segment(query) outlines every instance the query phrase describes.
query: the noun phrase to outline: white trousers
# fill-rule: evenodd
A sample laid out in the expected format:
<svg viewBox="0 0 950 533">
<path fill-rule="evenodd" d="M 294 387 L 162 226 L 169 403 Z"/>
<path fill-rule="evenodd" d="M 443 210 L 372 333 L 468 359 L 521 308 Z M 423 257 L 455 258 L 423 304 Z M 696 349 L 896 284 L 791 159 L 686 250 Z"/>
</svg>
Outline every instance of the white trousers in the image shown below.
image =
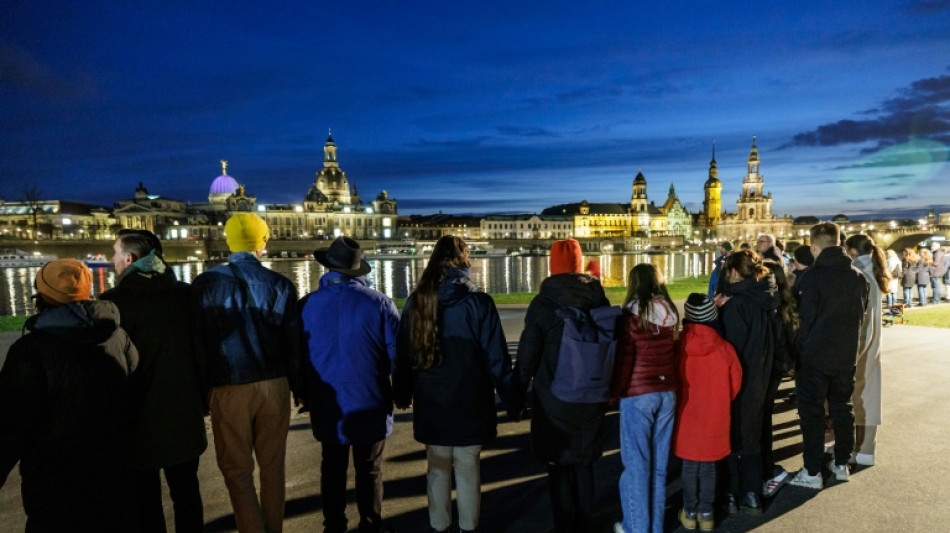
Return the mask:
<svg viewBox="0 0 950 533">
<path fill-rule="evenodd" d="M 452 526 L 451 493 L 453 469 L 455 478 L 456 496 L 459 518 L 459 528 L 466 530 L 474 530 L 478 527 L 480 512 L 480 456 L 481 446 L 452 447 L 448 446 L 426 445 L 428 465 L 427 476 L 427 489 L 430 526 L 437 531 L 445 531 Z"/>
</svg>

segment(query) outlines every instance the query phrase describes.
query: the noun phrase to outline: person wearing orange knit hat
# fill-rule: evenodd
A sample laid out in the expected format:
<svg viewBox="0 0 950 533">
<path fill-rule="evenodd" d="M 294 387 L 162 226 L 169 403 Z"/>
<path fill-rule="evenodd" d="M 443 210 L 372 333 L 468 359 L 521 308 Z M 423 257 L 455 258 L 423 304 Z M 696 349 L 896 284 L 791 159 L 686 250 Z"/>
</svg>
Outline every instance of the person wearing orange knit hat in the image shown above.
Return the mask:
<svg viewBox="0 0 950 533">
<path fill-rule="evenodd" d="M 23 508 L 27 516 L 26 531 L 95 531 L 114 532 L 135 530 L 126 510 L 131 508 L 124 450 L 127 442 L 128 378 L 138 365 L 138 352 L 119 323 L 119 312 L 113 303 L 91 299 L 92 276 L 88 267 L 78 260 L 54 260 L 41 267 L 35 279 L 37 313 L 29 318 L 23 328 L 28 332 L 11 345 L 0 373 L 0 420 L 4 421 L 0 446 L 0 487 L 5 483 L 11 470 L 19 462 Z"/>
<path fill-rule="evenodd" d="M 607 404 L 566 402 L 556 398 L 550 389 L 558 363 L 564 320 L 556 314 L 561 308 L 570 307 L 586 310 L 610 305 L 599 280 L 583 272 L 583 259 L 580 244 L 574 239 L 554 241 L 549 255 L 551 276 L 542 282 L 538 296 L 533 299 L 525 316 L 525 323 L 518 346 L 517 373 L 526 392 L 532 381 L 531 450 L 538 461 L 547 464 L 551 505 L 555 531 L 592 531 L 590 522 L 594 499 L 594 477 L 593 462 L 602 455 L 603 447 L 602 425 Z"/>
</svg>

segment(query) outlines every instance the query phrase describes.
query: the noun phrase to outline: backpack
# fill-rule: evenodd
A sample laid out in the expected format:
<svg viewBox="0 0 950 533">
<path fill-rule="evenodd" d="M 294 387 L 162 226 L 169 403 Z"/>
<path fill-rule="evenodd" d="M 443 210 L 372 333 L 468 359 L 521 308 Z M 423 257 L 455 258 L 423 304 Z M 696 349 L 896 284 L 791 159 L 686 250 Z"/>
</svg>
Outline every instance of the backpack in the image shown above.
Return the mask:
<svg viewBox="0 0 950 533">
<path fill-rule="evenodd" d="M 588 310 L 584 310 L 574 307 L 561 307 L 555 312 L 564 322 L 557 365 L 551 385 L 551 393 L 561 401 L 572 403 L 602 403 L 607 401 L 611 382 L 617 343 L 615 332 L 618 317 L 623 313 L 619 306 L 604 306 Z"/>
</svg>

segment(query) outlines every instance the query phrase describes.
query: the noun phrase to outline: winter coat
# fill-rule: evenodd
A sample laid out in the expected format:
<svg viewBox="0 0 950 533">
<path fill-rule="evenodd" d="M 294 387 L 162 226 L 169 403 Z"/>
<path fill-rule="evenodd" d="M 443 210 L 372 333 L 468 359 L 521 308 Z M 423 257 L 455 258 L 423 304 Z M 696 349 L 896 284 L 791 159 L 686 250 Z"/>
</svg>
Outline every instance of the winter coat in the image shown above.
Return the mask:
<svg viewBox="0 0 950 533">
<path fill-rule="evenodd" d="M 575 307 L 586 310 L 609 305 L 600 281 L 590 276 L 577 273 L 566 273 L 552 276 L 543 281 L 538 295 L 531 301 L 525 316 L 525 322 L 518 348 L 517 366 L 522 382 L 526 386 L 533 380 L 532 399 L 531 434 L 532 452 L 539 461 L 564 465 L 590 464 L 602 454 L 603 440 L 603 422 L 606 403 L 588 404 L 562 402 L 551 393 L 551 385 L 557 366 L 564 321 L 555 314 L 560 307 Z"/>
<path fill-rule="evenodd" d="M 882 303 L 881 292 L 875 279 L 870 255 L 861 255 L 854 259 L 853 263 L 867 279 L 869 286 L 868 304 L 864 316 L 864 321 L 858 344 L 853 400 L 855 423 L 859 425 L 881 425 L 882 371 L 881 367 Z"/>
<path fill-rule="evenodd" d="M 734 402 L 732 424 L 734 443 L 749 442 L 749 428 L 760 427 L 761 423 L 758 419 L 761 415 L 771 377 L 774 362 L 775 338 L 773 321 L 778 303 L 773 280 L 768 276 L 760 280 L 748 278 L 729 285 L 723 293 L 731 298 L 719 310 L 725 338 L 735 349 L 742 368 L 742 387 Z"/>
<path fill-rule="evenodd" d="M 677 413 L 673 441 L 673 451 L 676 456 L 686 460 L 699 461 L 716 461 L 731 453 L 730 436 L 730 404 L 740 390 L 742 379 L 741 365 L 733 346 L 721 337 L 714 327 L 685 321 L 677 348 L 678 372 L 680 388 L 677 400 Z"/>
<path fill-rule="evenodd" d="M 399 319 L 398 311 L 390 298 L 371 288 L 366 278 L 349 276 L 336 272 L 329 272 L 320 279 L 318 290 L 307 295 L 300 303 L 302 342 L 306 357 L 306 376 L 312 431 L 315 438 L 324 443 L 340 445 L 360 444 L 367 445 L 382 440 L 391 434 L 393 428 L 391 375 L 396 352 L 396 335 Z"/>
<path fill-rule="evenodd" d="M 296 288 L 289 279 L 262 266 L 258 258 L 251 252 L 231 253 L 228 264 L 216 267 L 199 275 L 192 284 L 197 341 L 196 346 L 207 365 L 210 386 L 251 383 L 286 376 L 296 399 L 303 397 L 302 371 L 299 341 L 299 318 Z M 241 277 L 236 277 L 232 267 L 238 270 Z"/>
<path fill-rule="evenodd" d="M 618 328 L 616 357 L 611 387 L 610 398 L 624 398 L 654 392 L 674 391 L 678 389 L 674 343 L 674 332 L 678 319 L 676 314 L 663 300 L 655 299 L 651 301 L 652 314 L 648 330 L 644 331 L 639 328 L 639 302 L 633 302 L 625 309 L 620 319 L 622 327 Z"/>
<path fill-rule="evenodd" d="M 718 291 L 719 293 L 720 283 L 720 278 L 722 274 L 722 265 L 726 259 L 725 256 L 720 256 L 713 261 L 714 267 L 711 273 L 707 289 L 707 293 L 710 298 L 713 298 Z"/>
<path fill-rule="evenodd" d="M 123 272 L 114 288 L 102 294 L 100 299 L 114 302 L 121 313 L 122 326 L 138 349 L 139 365 L 131 377 L 132 403 L 137 411 L 133 414 L 130 457 L 132 468 L 150 470 L 174 466 L 198 458 L 208 446 L 204 418 L 206 395 L 201 369 L 194 349 L 193 323 L 190 304 L 190 286 L 177 280 L 175 274 L 152 254 L 137 261 Z"/>
<path fill-rule="evenodd" d="M 852 265 L 852 261 L 839 246 L 830 246 L 821 251 L 811 269 L 801 277 L 799 304 L 801 324 L 799 335 L 800 364 L 831 372 L 841 371 L 855 366 L 859 338 L 868 302 L 869 284 L 864 275 Z"/>
<path fill-rule="evenodd" d="M 900 283 L 900 281 L 903 275 L 901 261 L 896 258 L 887 258 L 886 267 L 891 278 L 888 282 L 887 289 L 889 293 L 897 293 Z"/>
<path fill-rule="evenodd" d="M 412 400 L 414 439 L 425 444 L 448 446 L 485 445 L 497 435 L 497 410 L 495 402 L 495 389 L 508 410 L 519 411 L 524 402 L 518 394 L 506 341 L 494 302 L 488 294 L 478 291 L 471 281 L 467 269 L 448 269 L 438 291 L 439 318 L 438 323 L 440 338 L 438 362 L 428 369 L 413 368 L 416 358 L 412 348 L 410 332 L 413 318 L 410 305 L 414 298 L 412 294 L 404 307 L 397 338 L 397 354 L 394 384 L 396 405 L 406 405 Z"/>
<path fill-rule="evenodd" d="M 905 260 L 902 263 L 901 287 L 906 288 L 912 288 L 916 286 L 917 282 L 917 276 L 918 264 L 909 262 Z"/>
<path fill-rule="evenodd" d="M 4 484 L 10 471 L 19 460 L 23 509 L 27 516 L 27 531 L 129 532 L 130 488 L 127 472 L 128 377 L 138 364 L 138 353 L 126 333 L 119 325 L 119 311 L 112 302 L 82 301 L 48 309 L 30 318 L 24 328 L 30 332 L 11 345 L 0 376 L 0 486 Z"/>
<path fill-rule="evenodd" d="M 934 270 L 932 277 L 940 278 L 946 276 L 950 267 L 950 258 L 942 249 L 934 252 L 933 255 L 933 262 Z"/>
<path fill-rule="evenodd" d="M 923 259 L 920 259 L 917 264 L 916 271 L 916 285 L 921 286 L 927 286 L 931 284 L 931 278 L 934 277 L 935 267 L 933 264 L 927 265 Z"/>
</svg>

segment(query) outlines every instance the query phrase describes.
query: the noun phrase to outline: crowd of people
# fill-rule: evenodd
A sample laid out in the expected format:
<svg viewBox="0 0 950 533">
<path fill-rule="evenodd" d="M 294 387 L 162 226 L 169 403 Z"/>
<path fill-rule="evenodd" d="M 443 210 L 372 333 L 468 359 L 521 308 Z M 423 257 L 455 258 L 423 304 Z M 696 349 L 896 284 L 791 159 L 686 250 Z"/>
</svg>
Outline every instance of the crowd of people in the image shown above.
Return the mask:
<svg viewBox="0 0 950 533">
<path fill-rule="evenodd" d="M 216 458 L 240 532 L 280 532 L 284 517 L 286 444 L 292 405 L 310 413 L 312 434 L 321 444 L 320 482 L 325 533 L 347 532 L 346 481 L 350 456 L 353 460 L 360 533 L 393 531 L 383 518 L 382 460 L 395 409 L 412 409 L 413 438 L 425 446 L 429 526 L 434 533 L 478 531 L 481 511 L 480 453 L 497 435 L 496 393 L 511 421 L 530 416 L 531 454 L 546 467 L 554 531 L 589 532 L 594 502 L 594 466 L 608 438 L 604 415 L 618 406 L 622 472 L 618 481 L 622 519 L 613 528 L 619 533 L 663 531 L 669 454 L 682 459 L 683 506 L 678 519 L 686 529 L 714 530 L 718 508 L 753 515 L 786 483 L 821 490 L 827 426 L 834 432 L 833 458 L 826 468 L 839 481 L 848 481 L 851 464 L 874 465 L 877 428 L 881 423 L 881 314 L 885 294 L 892 305 L 895 281 L 914 274 L 912 286 L 930 282 L 938 301 L 948 255 L 906 251 L 899 266 L 864 234 L 846 238 L 836 224 L 819 224 L 810 230 L 811 245 L 788 253 L 772 235 L 760 235 L 754 247 L 721 242 L 708 294 L 690 294 L 681 317 L 656 266 L 641 263 L 630 270 L 622 308 L 612 308 L 598 278 L 584 272 L 581 246 L 573 239 L 555 241 L 550 252 L 550 274 L 527 309 L 514 363 L 493 298 L 473 285 L 468 244 L 448 235 L 439 240 L 402 312 L 364 277 L 371 271 L 358 242 L 341 236 L 313 256 L 326 270 L 317 290 L 299 299 L 293 282 L 260 264 L 270 230 L 254 213 L 237 213 L 226 222 L 229 262 L 200 274 L 190 286 L 178 280 L 163 259 L 160 239 L 145 230 L 121 230 L 114 244 L 116 287 L 91 300 L 91 271 L 78 260 L 55 260 L 42 267 L 36 277 L 36 311 L 0 371 L 0 486 L 19 461 L 28 531 L 166 531 L 160 476 L 164 471 L 178 532 L 202 531 L 204 522 L 198 475 L 199 458 L 208 446 L 203 417 L 210 412 Z M 781 380 L 794 374 L 804 446 L 803 467 L 794 477 L 775 463 L 772 453 L 772 412 Z M 593 391 L 564 392 L 565 368 L 594 344 L 608 369 Z M 612 325 L 580 340 L 573 337 L 578 323 L 607 315 Z M 453 525 L 452 482 L 459 521 Z"/>
</svg>

